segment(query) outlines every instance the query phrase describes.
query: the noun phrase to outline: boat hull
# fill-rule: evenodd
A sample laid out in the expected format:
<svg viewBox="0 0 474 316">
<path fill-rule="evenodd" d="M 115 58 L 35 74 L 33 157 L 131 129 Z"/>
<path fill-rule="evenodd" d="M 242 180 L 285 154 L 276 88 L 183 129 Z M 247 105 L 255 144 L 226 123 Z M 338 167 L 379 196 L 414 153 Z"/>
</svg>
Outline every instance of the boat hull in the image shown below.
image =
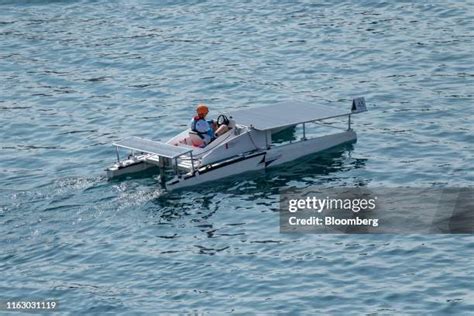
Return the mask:
<svg viewBox="0 0 474 316">
<path fill-rule="evenodd" d="M 135 174 L 146 170 L 157 166 L 146 162 L 144 157 L 140 157 L 135 159 L 128 159 L 121 162 L 115 164 L 111 167 L 106 169 L 107 177 L 110 179 L 125 176 L 131 174 Z"/>
<path fill-rule="evenodd" d="M 265 151 L 255 153 L 226 161 L 219 164 L 214 164 L 200 169 L 193 175 L 180 178 L 176 178 L 167 182 L 165 187 L 169 190 L 174 190 L 209 182 L 246 172 L 260 170 L 276 166 L 307 156 L 347 143 L 355 142 L 357 138 L 356 134 L 352 129 L 344 132 L 301 141 L 271 148 Z"/>
</svg>

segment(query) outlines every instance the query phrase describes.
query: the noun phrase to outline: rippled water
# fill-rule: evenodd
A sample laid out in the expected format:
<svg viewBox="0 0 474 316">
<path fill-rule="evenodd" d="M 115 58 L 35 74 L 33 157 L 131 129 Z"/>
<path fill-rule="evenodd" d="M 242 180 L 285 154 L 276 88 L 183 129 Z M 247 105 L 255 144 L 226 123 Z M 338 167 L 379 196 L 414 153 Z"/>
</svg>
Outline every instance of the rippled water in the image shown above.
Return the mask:
<svg viewBox="0 0 474 316">
<path fill-rule="evenodd" d="M 465 235 L 288 235 L 278 233 L 278 190 L 290 187 L 375 186 L 472 187 L 474 176 L 473 160 L 474 8 L 472 1 L 435 1 L 424 3 L 366 1 L 334 2 L 256 1 L 229 3 L 225 1 L 16 1 L 0 0 L 0 273 L 0 298 L 57 298 L 63 311 L 89 312 L 274 313 L 448 313 L 466 314 L 474 310 L 473 236 Z M 353 119 L 359 138 L 358 143 L 291 166 L 235 178 L 183 192 L 163 194 L 153 176 L 108 182 L 102 169 L 115 159 L 110 143 L 129 135 L 165 140 L 185 127 L 197 102 L 207 102 L 214 115 L 223 110 L 259 106 L 290 99 L 309 100 L 332 106 L 349 106 L 351 97 L 365 95 L 370 111 Z"/>
</svg>

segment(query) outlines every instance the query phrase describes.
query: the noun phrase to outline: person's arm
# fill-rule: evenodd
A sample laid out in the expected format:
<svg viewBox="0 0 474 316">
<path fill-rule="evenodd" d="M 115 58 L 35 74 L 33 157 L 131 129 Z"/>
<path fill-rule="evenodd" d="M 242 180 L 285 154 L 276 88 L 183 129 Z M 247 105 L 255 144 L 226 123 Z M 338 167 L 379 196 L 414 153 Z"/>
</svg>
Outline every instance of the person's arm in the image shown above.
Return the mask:
<svg viewBox="0 0 474 316">
<path fill-rule="evenodd" d="M 214 132 L 217 128 L 217 125 L 215 121 L 213 120 L 211 120 L 207 122 L 209 123 L 209 124 L 213 131 L 214 129 Z"/>
</svg>

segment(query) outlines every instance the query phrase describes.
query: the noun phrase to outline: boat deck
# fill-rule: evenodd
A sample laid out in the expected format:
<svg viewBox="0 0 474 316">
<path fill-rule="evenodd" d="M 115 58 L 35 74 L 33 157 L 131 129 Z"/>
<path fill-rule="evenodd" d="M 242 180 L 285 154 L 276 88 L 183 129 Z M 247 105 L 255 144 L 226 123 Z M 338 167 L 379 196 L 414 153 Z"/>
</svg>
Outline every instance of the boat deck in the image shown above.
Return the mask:
<svg viewBox="0 0 474 316">
<path fill-rule="evenodd" d="M 178 168 L 180 168 L 182 170 L 188 171 L 192 171 L 192 165 L 191 160 L 190 158 L 186 159 L 183 159 L 183 158 L 178 161 Z M 201 161 L 200 159 L 194 158 L 193 160 L 195 170 L 196 169 L 197 169 Z"/>
<path fill-rule="evenodd" d="M 188 158 L 184 158 L 178 159 L 178 162 L 177 167 L 181 170 L 187 172 L 193 171 L 192 170 L 192 166 L 191 159 L 187 157 Z M 152 154 L 147 155 L 144 159 L 147 163 L 155 165 L 160 166 L 160 157 L 156 155 Z M 201 161 L 201 159 L 195 158 L 193 160 L 194 164 L 194 168 L 198 167 Z"/>
</svg>

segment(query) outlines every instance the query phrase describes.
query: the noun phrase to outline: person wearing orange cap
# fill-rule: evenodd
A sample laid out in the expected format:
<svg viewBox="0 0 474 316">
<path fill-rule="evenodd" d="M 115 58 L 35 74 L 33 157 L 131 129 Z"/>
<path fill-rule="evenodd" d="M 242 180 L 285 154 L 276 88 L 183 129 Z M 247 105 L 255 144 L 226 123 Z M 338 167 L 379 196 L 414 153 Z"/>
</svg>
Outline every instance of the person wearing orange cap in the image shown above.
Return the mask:
<svg viewBox="0 0 474 316">
<path fill-rule="evenodd" d="M 194 132 L 202 139 L 203 143 L 200 147 L 204 147 L 216 138 L 226 132 L 228 129 L 227 125 L 223 124 L 217 128 L 217 124 L 213 120 L 207 121 L 206 117 L 209 111 L 208 107 L 202 103 L 197 106 L 196 111 L 197 115 L 192 118 L 190 126 L 192 131 Z"/>
</svg>

